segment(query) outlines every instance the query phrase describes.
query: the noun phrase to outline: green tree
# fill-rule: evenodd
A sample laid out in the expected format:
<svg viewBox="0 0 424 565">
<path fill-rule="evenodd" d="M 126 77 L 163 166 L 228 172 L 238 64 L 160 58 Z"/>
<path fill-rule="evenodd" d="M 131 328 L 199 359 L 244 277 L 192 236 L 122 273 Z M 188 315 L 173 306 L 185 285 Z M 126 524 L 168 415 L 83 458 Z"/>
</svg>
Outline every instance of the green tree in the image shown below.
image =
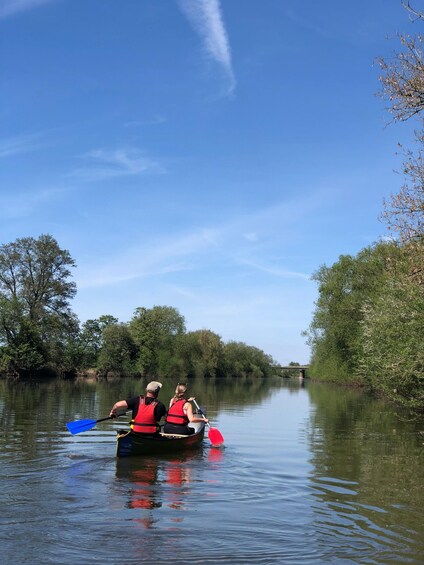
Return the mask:
<svg viewBox="0 0 424 565">
<path fill-rule="evenodd" d="M 382 87 L 380 94 L 387 103 L 387 108 L 395 123 L 413 119 L 417 125 L 414 135 L 414 149 L 402 150 L 404 155 L 403 170 L 404 182 L 399 191 L 386 199 L 383 217 L 391 234 L 397 239 L 402 249 L 402 255 L 390 270 L 391 277 L 386 286 L 384 296 L 380 296 L 365 310 L 363 353 L 361 359 L 361 372 L 374 376 L 373 387 L 399 402 L 424 410 L 424 369 L 421 345 L 424 341 L 424 166 L 424 64 L 422 35 L 399 35 L 400 49 L 390 60 L 379 59 L 382 74 L 380 80 Z M 402 3 L 419 25 L 424 21 L 424 13 L 418 1 L 412 4 L 407 0 Z"/>
<path fill-rule="evenodd" d="M 399 35 L 401 49 L 389 61 L 379 59 L 380 68 L 383 72 L 380 78 L 382 89 L 379 94 L 388 104 L 387 108 L 394 122 L 402 122 L 413 118 L 419 124 L 415 132 L 415 150 L 403 150 L 404 154 L 403 173 L 405 182 L 397 193 L 393 194 L 386 200 L 383 217 L 390 232 L 402 243 L 409 258 L 411 277 L 420 285 L 424 285 L 424 158 L 423 154 L 424 140 L 424 75 L 423 36 Z M 419 11 L 408 2 L 404 2 L 405 7 L 420 21 L 424 20 L 423 12 Z"/>
<path fill-rule="evenodd" d="M 137 348 L 132 337 L 127 324 L 109 324 L 104 328 L 102 340 L 103 339 L 102 347 L 99 354 L 98 365 L 103 374 L 107 375 L 108 373 L 113 372 L 121 376 L 127 376 L 135 373 L 135 365 L 137 354 Z"/>
<path fill-rule="evenodd" d="M 274 371 L 273 367 L 275 364 L 271 356 L 267 355 L 260 349 L 241 342 L 229 341 L 224 348 L 224 357 L 225 371 L 226 375 L 234 377 L 253 377 L 258 378 L 269 377 L 273 375 Z"/>
<path fill-rule="evenodd" d="M 176 341 L 175 349 L 180 368 L 181 374 L 187 377 L 205 376 L 209 377 L 222 376 L 224 372 L 224 345 L 219 335 L 211 331 L 205 329 L 181 334 Z"/>
<path fill-rule="evenodd" d="M 103 344 L 103 334 L 106 327 L 118 324 L 118 319 L 110 315 L 103 315 L 96 319 L 90 319 L 83 323 L 79 339 L 79 343 L 81 351 L 83 367 L 88 368 L 92 368 L 97 366 L 98 362 L 98 357 Z"/>
<path fill-rule="evenodd" d="M 61 249 L 54 238 L 49 235 L 42 235 L 37 239 L 30 237 L 18 239 L 14 242 L 0 246 L 0 325 L 1 367 L 3 372 L 17 374 L 39 370 L 45 364 L 57 361 L 57 357 L 52 359 L 53 342 L 57 341 L 60 332 L 64 341 L 72 332 L 75 326 L 75 319 L 70 307 L 70 301 L 76 293 L 76 284 L 69 280 L 71 273 L 70 268 L 76 266 L 68 251 Z"/>
<path fill-rule="evenodd" d="M 185 332 L 185 322 L 184 317 L 180 314 L 176 308 L 165 306 L 155 306 L 150 309 L 141 307 L 136 309 L 134 315 L 129 324 L 129 330 L 138 350 L 137 369 L 144 375 L 165 375 L 170 369 L 169 360 L 174 357 L 176 337 Z"/>
<path fill-rule="evenodd" d="M 311 374 L 316 374 L 323 378 L 334 380 L 356 380 L 358 377 L 355 371 L 360 350 L 361 330 L 360 324 L 364 316 L 363 306 L 375 296 L 378 296 L 384 286 L 388 273 L 388 265 L 394 262 L 399 254 L 399 247 L 393 243 L 379 243 L 364 249 L 355 257 L 348 255 L 340 256 L 339 260 L 330 267 L 322 266 L 313 276 L 313 280 L 318 281 L 318 296 L 312 322 L 308 331 L 309 341 L 312 348 Z"/>
<path fill-rule="evenodd" d="M 383 292 L 365 305 L 363 311 L 361 353 L 359 357 L 358 372 L 366 383 L 373 389 L 398 403 L 415 410 L 424 410 L 424 353 L 423 342 L 424 296 L 419 286 L 408 281 L 405 285 L 402 279 L 389 278 L 386 283 Z"/>
</svg>

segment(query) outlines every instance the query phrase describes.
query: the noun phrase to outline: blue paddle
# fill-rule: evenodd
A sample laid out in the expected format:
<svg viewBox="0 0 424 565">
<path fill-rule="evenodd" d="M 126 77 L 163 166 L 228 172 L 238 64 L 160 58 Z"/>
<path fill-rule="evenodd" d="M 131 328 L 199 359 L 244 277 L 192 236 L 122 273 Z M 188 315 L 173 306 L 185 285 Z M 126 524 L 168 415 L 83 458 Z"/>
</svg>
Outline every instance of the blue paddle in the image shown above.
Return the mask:
<svg viewBox="0 0 424 565">
<path fill-rule="evenodd" d="M 77 434 L 81 432 L 87 431 L 93 428 L 97 423 L 114 418 L 114 416 L 109 416 L 104 418 L 96 420 L 85 419 L 72 422 L 68 422 L 66 425 L 71 434 Z"/>
</svg>

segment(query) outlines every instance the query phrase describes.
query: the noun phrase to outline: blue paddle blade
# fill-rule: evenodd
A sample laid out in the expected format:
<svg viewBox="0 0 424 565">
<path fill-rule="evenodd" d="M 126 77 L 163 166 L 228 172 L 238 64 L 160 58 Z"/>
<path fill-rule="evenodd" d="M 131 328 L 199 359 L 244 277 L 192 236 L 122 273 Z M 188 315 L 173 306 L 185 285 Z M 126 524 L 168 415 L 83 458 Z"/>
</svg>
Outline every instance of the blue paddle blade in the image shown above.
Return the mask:
<svg viewBox="0 0 424 565">
<path fill-rule="evenodd" d="M 66 425 L 70 433 L 75 435 L 81 432 L 87 431 L 91 429 L 96 425 L 97 421 L 93 420 L 85 419 L 86 420 L 81 420 L 72 422 L 68 422 Z"/>
</svg>

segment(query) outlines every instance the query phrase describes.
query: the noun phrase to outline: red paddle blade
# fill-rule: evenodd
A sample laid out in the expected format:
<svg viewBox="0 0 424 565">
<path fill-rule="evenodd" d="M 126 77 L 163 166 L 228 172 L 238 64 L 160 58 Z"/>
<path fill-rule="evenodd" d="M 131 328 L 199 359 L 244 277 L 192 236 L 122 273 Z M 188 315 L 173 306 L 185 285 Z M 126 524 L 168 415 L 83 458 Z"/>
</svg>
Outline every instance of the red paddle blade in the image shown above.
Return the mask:
<svg viewBox="0 0 424 565">
<path fill-rule="evenodd" d="M 208 434 L 208 436 L 213 446 L 218 446 L 224 443 L 224 439 L 220 431 L 216 428 L 214 428 L 210 427 Z"/>
</svg>

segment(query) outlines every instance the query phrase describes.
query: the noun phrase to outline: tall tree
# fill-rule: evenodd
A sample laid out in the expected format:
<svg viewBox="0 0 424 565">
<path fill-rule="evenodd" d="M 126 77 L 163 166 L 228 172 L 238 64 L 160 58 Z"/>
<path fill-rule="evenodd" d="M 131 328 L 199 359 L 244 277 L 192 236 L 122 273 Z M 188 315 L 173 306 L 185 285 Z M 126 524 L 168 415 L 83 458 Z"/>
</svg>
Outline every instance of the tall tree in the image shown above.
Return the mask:
<svg viewBox="0 0 424 565">
<path fill-rule="evenodd" d="M 120 324 L 109 324 L 104 328 L 102 341 L 103 340 L 98 362 L 100 370 L 105 374 L 111 371 L 123 376 L 134 374 L 134 364 L 136 360 L 137 348 L 131 335 L 127 324 Z"/>
<path fill-rule="evenodd" d="M 96 319 L 90 319 L 83 323 L 79 338 L 79 343 L 83 360 L 84 367 L 89 368 L 97 367 L 98 357 L 103 344 L 103 337 L 105 329 L 109 326 L 118 324 L 118 319 L 110 315 L 103 315 Z"/>
<path fill-rule="evenodd" d="M 319 283 L 319 294 L 312 322 L 309 329 L 309 342 L 312 347 L 312 371 L 319 375 L 334 380 L 354 379 L 358 353 L 360 352 L 361 324 L 364 315 L 363 308 L 366 303 L 382 291 L 388 272 L 388 266 L 401 251 L 394 243 L 381 243 L 364 249 L 355 257 L 348 255 L 341 256 L 337 262 L 330 267 L 324 265 L 314 274 L 313 279 Z"/>
<path fill-rule="evenodd" d="M 415 150 L 403 150 L 404 154 L 403 172 L 405 181 L 399 191 L 386 200 L 383 216 L 389 229 L 403 244 L 410 260 L 410 273 L 413 280 L 420 285 L 424 283 L 424 157 L 423 153 L 424 143 L 424 69 L 423 40 L 422 36 L 399 35 L 401 49 L 391 60 L 378 59 L 383 74 L 379 77 L 382 85 L 381 96 L 388 104 L 388 110 L 396 123 L 414 118 L 418 125 L 415 135 Z M 423 20 L 423 12 L 405 2 L 405 7 L 419 19 Z"/>
<path fill-rule="evenodd" d="M 151 309 L 143 308 L 137 308 L 129 325 L 129 329 L 136 345 L 138 348 L 138 359 L 137 363 L 139 371 L 144 375 L 166 372 L 167 368 L 162 366 L 167 357 L 173 356 L 176 337 L 185 332 L 185 321 L 183 317 L 176 308 L 165 306 L 155 306 Z"/>
<path fill-rule="evenodd" d="M 55 363 L 62 355 L 52 356 L 53 350 L 58 351 L 58 344 L 68 342 L 71 335 L 75 335 L 76 319 L 70 308 L 70 301 L 76 293 L 76 284 L 69 280 L 71 275 L 70 268 L 76 266 L 68 251 L 61 249 L 55 239 L 49 235 L 42 235 L 37 239 L 30 237 L 18 239 L 14 242 L 0 246 L 0 340 L 3 371 L 8 372 L 8 366 L 13 373 L 19 372 L 20 367 L 26 372 L 39 369 L 43 364 L 51 361 Z"/>
<path fill-rule="evenodd" d="M 18 239 L 14 242 L 2 245 L 0 249 L 0 295 L 7 301 L 17 301 L 31 322 L 38 323 L 46 316 L 53 313 L 60 315 L 69 312 L 69 301 L 76 295 L 76 284 L 69 280 L 71 274 L 70 267 L 74 267 L 75 263 L 68 251 L 60 249 L 56 240 L 51 235 L 42 235 L 37 239 L 30 237 Z"/>
</svg>

